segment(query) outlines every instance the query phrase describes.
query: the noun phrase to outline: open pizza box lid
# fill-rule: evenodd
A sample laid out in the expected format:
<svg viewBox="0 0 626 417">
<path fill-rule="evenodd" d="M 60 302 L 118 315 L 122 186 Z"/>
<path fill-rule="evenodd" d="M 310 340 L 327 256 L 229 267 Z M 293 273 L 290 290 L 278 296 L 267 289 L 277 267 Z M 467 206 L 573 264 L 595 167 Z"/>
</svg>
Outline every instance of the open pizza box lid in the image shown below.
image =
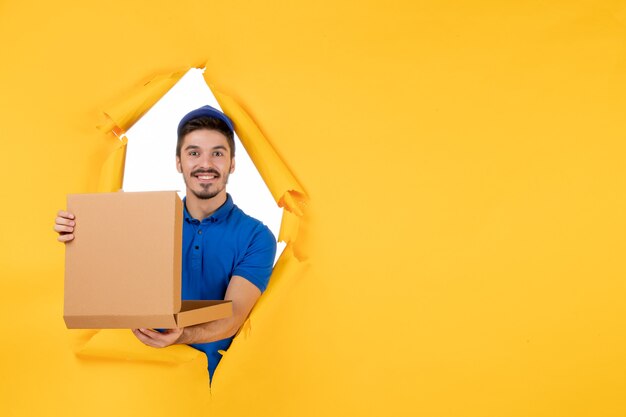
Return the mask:
<svg viewBox="0 0 626 417">
<path fill-rule="evenodd" d="M 67 196 L 67 209 L 76 215 L 75 239 L 66 245 L 64 308 L 64 318 L 67 328 L 169 328 L 184 327 L 232 316 L 232 301 L 218 300 L 181 301 L 182 207 L 182 202 L 175 191 L 156 192 L 126 192 L 87 194 L 73 194 Z"/>
</svg>

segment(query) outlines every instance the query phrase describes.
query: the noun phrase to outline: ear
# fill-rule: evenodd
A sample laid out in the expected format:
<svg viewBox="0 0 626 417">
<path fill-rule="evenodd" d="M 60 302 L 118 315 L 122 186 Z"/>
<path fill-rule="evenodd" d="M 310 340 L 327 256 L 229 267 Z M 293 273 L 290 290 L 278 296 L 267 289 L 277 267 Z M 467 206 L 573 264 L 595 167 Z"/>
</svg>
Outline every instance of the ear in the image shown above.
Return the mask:
<svg viewBox="0 0 626 417">
<path fill-rule="evenodd" d="M 232 174 L 235 170 L 235 158 L 233 158 L 235 157 L 231 158 L 231 162 L 230 173 Z"/>
<path fill-rule="evenodd" d="M 180 158 L 179 156 L 176 156 L 176 167 L 178 172 L 181 173 L 182 173 L 182 170 Z"/>
</svg>

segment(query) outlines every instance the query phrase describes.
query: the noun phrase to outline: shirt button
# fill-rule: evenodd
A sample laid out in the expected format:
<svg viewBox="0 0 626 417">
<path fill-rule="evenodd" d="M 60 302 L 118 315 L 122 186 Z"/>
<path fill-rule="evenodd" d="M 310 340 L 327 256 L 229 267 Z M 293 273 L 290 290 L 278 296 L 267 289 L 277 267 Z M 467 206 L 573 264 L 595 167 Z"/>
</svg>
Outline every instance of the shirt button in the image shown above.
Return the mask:
<svg viewBox="0 0 626 417">
<path fill-rule="evenodd" d="M 202 230 L 198 230 L 198 234 L 202 234 Z"/>
<path fill-rule="evenodd" d="M 197 251 L 199 248 L 199 246 L 196 245 L 195 248 Z"/>
</svg>

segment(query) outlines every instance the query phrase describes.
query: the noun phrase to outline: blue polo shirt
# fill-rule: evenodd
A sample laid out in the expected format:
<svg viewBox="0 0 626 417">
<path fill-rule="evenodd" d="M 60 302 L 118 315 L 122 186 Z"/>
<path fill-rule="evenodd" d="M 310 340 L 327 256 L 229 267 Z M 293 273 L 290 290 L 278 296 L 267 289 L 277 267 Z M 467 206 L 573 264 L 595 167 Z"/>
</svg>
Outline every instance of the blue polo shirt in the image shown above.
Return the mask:
<svg viewBox="0 0 626 417">
<path fill-rule="evenodd" d="M 185 199 L 182 244 L 182 300 L 217 300 L 224 299 L 231 277 L 235 275 L 245 278 L 257 287 L 262 292 L 266 289 L 271 274 L 276 251 L 276 241 L 269 228 L 259 221 L 247 215 L 233 203 L 229 194 L 225 203 L 209 217 L 200 221 L 192 217 L 187 210 Z M 232 337 L 215 342 L 189 345 L 204 352 L 207 356 L 209 373 L 211 378 L 221 357 L 219 350 L 225 350 L 231 345 Z"/>
</svg>

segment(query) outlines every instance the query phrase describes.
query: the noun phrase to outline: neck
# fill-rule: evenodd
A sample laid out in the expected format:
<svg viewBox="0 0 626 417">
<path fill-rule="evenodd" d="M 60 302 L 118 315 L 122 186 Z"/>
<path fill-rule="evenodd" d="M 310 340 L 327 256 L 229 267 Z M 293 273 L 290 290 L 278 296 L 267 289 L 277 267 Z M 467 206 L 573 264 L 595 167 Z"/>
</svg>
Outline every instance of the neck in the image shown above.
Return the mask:
<svg viewBox="0 0 626 417">
<path fill-rule="evenodd" d="M 186 206 L 187 210 L 192 217 L 200 221 L 210 216 L 226 202 L 227 196 L 225 189 L 215 196 L 209 199 L 200 199 L 187 189 L 186 200 Z"/>
</svg>

